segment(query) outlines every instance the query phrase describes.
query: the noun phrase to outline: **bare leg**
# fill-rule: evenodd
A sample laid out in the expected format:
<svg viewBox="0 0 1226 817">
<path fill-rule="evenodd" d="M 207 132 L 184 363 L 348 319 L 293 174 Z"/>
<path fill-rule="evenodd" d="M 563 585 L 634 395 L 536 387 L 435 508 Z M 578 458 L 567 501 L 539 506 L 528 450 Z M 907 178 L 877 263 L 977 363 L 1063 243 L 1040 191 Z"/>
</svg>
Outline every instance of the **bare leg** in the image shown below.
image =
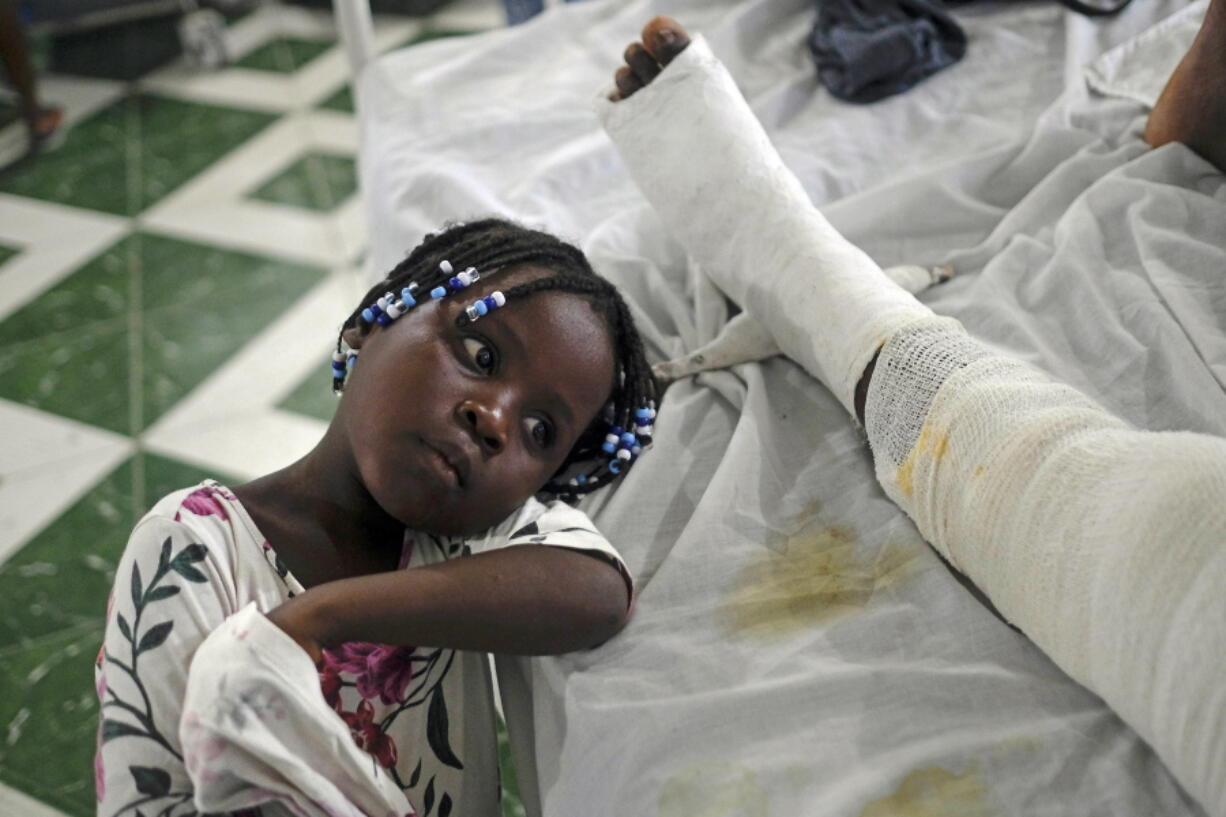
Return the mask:
<svg viewBox="0 0 1226 817">
<path fill-rule="evenodd" d="M 1174 71 L 1149 117 L 1144 138 L 1154 148 L 1174 141 L 1181 142 L 1226 173 L 1226 0 L 1212 0 L 1202 27 L 1188 52 Z"/>
<path fill-rule="evenodd" d="M 22 115 L 30 135 L 32 148 L 58 128 L 63 116 L 61 109 L 39 105 L 33 68 L 30 60 L 25 36 L 21 26 L 14 0 L 0 0 L 0 59 L 3 63 L 12 83 L 20 96 Z"/>
</svg>

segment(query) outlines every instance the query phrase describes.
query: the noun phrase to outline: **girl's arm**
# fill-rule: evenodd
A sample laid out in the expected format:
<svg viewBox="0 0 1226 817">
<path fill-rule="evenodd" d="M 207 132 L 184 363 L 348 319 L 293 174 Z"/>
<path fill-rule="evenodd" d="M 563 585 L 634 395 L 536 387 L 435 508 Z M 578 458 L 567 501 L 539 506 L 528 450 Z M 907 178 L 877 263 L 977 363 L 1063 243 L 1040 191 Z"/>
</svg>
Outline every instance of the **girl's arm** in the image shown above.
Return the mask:
<svg viewBox="0 0 1226 817">
<path fill-rule="evenodd" d="M 126 817 L 187 812 L 195 790 L 185 766 L 186 753 L 179 734 L 190 659 L 206 636 L 236 610 L 232 604 L 236 595 L 228 549 L 220 539 L 206 537 L 208 525 L 185 513 L 193 525 L 172 521 L 168 516 L 152 515 L 136 525 L 117 568 L 95 680 L 101 708 L 95 767 L 98 817 Z"/>
<path fill-rule="evenodd" d="M 322 657 L 319 651 L 351 640 L 409 646 L 425 646 L 517 654 L 557 654 L 599 645 L 617 633 L 628 619 L 629 592 L 620 571 L 597 554 L 555 546 L 517 545 L 437 564 L 331 582 L 313 587 L 273 610 L 268 617 L 301 645 L 316 662 Z"/>
</svg>

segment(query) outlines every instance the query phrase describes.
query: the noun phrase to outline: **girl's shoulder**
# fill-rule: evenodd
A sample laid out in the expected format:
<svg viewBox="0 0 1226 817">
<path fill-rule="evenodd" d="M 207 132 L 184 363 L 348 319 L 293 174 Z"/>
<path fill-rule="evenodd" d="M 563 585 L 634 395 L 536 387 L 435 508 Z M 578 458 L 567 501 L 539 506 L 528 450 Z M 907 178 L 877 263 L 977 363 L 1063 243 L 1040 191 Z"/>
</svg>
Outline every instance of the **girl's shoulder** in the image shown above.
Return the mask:
<svg viewBox="0 0 1226 817">
<path fill-rule="evenodd" d="M 481 537 L 470 539 L 468 543 L 473 553 L 505 547 L 531 545 L 559 547 L 586 552 L 604 559 L 619 570 L 632 593 L 633 580 L 629 569 L 620 553 L 600 531 L 584 511 L 559 500 L 543 503 L 533 498 L 528 500 L 516 513 Z"/>
<path fill-rule="evenodd" d="M 245 515 L 237 498 L 230 489 L 214 480 L 208 479 L 196 485 L 177 490 L 165 496 L 153 505 L 142 520 L 157 519 L 169 520 L 191 524 L 196 520 L 203 518 L 211 518 L 221 521 L 229 521 Z"/>
<path fill-rule="evenodd" d="M 475 553 L 513 545 L 530 544 L 552 544 L 580 547 L 583 540 L 592 539 L 594 543 L 607 542 L 587 515 L 581 510 L 560 501 L 542 502 L 531 497 L 513 514 L 483 534 L 465 539 L 465 544 Z"/>
<path fill-rule="evenodd" d="M 278 584 L 286 585 L 282 590 L 294 595 L 301 590 L 234 493 L 226 486 L 211 479 L 166 495 L 154 505 L 136 525 L 128 542 L 128 551 L 154 549 L 165 550 L 165 543 L 170 541 L 173 549 L 190 548 L 189 553 L 207 559 L 212 571 L 228 575 L 252 572 L 243 568 L 267 567 L 276 575 Z M 254 571 L 257 575 L 265 571 L 261 569 Z"/>
</svg>

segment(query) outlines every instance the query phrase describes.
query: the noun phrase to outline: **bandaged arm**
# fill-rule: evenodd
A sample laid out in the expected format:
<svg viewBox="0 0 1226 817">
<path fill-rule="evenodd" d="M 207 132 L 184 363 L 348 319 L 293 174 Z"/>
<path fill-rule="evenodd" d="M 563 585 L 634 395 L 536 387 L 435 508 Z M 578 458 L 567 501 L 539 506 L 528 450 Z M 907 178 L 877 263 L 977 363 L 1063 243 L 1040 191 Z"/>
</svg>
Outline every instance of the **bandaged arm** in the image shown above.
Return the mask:
<svg viewBox="0 0 1226 817">
<path fill-rule="evenodd" d="M 955 320 L 939 318 L 886 278 L 872 260 L 840 236 L 818 212 L 778 155 L 723 67 L 699 37 L 655 81 L 623 102 L 598 102 L 600 116 L 635 180 L 667 225 L 706 273 L 774 336 L 780 348 L 825 384 L 852 413 L 856 383 L 877 354 L 864 417 L 878 479 L 933 546 L 981 587 L 1001 612 L 1029 635 L 1067 673 L 1099 695 L 1153 747 L 1183 785 L 1213 814 L 1226 815 L 1226 489 L 1226 441 L 1198 434 L 1138 432 L 1084 396 L 1019 362 L 995 356 L 969 338 Z"/>
<path fill-rule="evenodd" d="M 862 251 L 844 239 L 811 203 L 796 177 L 787 169 L 727 73 L 700 36 L 647 87 L 620 102 L 598 101 L 598 113 L 635 181 L 675 237 L 687 248 L 691 258 L 723 291 L 770 331 L 780 349 L 818 377 L 852 413 L 854 386 L 882 342 L 901 326 L 933 314 L 893 281 Z M 864 304 L 864 309 L 844 310 L 845 302 Z"/>
</svg>

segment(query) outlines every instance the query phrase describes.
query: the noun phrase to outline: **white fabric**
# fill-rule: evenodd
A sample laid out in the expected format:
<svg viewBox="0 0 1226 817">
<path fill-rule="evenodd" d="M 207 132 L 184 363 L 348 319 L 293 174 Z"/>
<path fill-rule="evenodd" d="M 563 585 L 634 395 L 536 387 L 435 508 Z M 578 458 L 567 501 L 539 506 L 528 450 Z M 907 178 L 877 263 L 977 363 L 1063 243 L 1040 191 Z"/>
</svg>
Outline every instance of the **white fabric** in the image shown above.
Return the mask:
<svg viewBox="0 0 1226 817">
<path fill-rule="evenodd" d="M 406 815 L 416 806 L 433 812 L 499 816 L 499 781 L 493 703 L 487 657 L 483 654 L 431 648 L 401 649 L 352 642 L 326 652 L 322 670 L 262 614 L 303 591 L 231 491 L 211 481 L 161 499 L 134 529 L 118 568 L 97 680 L 103 715 L 96 769 L 99 779 L 99 817 L 115 817 L 139 800 L 150 814 L 192 808 L 208 814 L 261 806 L 262 814 L 313 817 Z M 558 546 L 601 554 L 628 575 L 619 556 L 580 511 L 559 503 L 529 501 L 513 516 L 483 536 L 464 539 L 407 534 L 401 567 L 411 568 L 497 548 L 521 545 Z"/>
<path fill-rule="evenodd" d="M 602 95 L 597 111 L 640 190 L 657 210 L 670 233 L 686 247 L 693 261 L 774 338 L 780 349 L 825 383 L 852 415 L 855 386 L 881 343 L 901 327 L 932 313 L 891 280 L 872 259 L 837 233 L 816 208 L 794 174 L 789 170 L 752 114 L 730 76 L 699 33 L 691 44 L 649 88 L 615 104 Z M 848 311 L 848 303 L 863 304 L 863 311 Z"/>
<path fill-rule="evenodd" d="M 1151 107 L 1155 104 L 1162 89 L 1200 27 L 1210 0 L 1199 0 L 1175 13 L 1158 25 L 1130 41 L 1104 54 L 1087 67 L 1085 77 L 1090 87 L 1102 94 L 1123 97 Z"/>
<path fill-rule="evenodd" d="M 1154 745 L 1195 797 L 1219 813 L 1226 813 L 1226 700 L 1226 592 L 1226 441 L 1205 436 L 1138 434 L 1068 386 L 1054 384 L 1021 363 L 976 352 L 956 322 L 933 317 L 821 219 L 758 125 L 729 76 L 699 37 L 658 79 L 626 101 L 600 103 L 605 126 L 645 196 L 703 269 L 774 336 L 783 350 L 829 386 L 848 408 L 856 382 L 883 340 L 893 347 L 882 354 L 865 411 L 884 413 L 867 424 L 880 481 L 928 539 L 1067 672 L 1099 694 Z M 1191 626 L 1188 609 L 1219 625 Z"/>
<path fill-rule="evenodd" d="M 756 361 L 780 354 L 780 350 L 770 330 L 744 312 L 729 320 L 714 340 L 676 360 L 661 362 L 653 365 L 653 372 L 657 378 L 667 381 L 709 370 L 727 368 L 737 364 Z M 915 265 L 901 265 L 883 270 L 884 274 L 909 293 L 916 294 L 951 275 L 951 269 L 930 269 Z"/>
<path fill-rule="evenodd" d="M 201 642 L 188 679 L 180 730 L 187 770 L 194 786 L 193 806 L 205 813 L 221 813 L 262 806 L 270 813 L 288 813 L 305 817 L 362 817 L 369 814 L 402 817 L 413 809 L 392 778 L 354 740 L 321 694 L 317 669 L 303 650 L 265 616 L 254 600 L 228 618 Z"/>
<path fill-rule="evenodd" d="M 1155 747 L 1187 789 L 1214 814 L 1226 814 L 1226 687 L 1226 593 L 1226 439 L 1183 432 L 1142 432 L 1105 412 L 1086 397 L 1025 364 L 1002 357 L 960 353 L 971 344 L 958 329 L 927 327 L 900 333 L 883 348 L 868 394 L 865 423 L 879 479 L 890 496 L 912 516 L 923 536 L 982 589 L 1006 618 L 1021 628 L 1065 671 L 1097 693 Z M 918 430 L 897 410 L 935 381 L 936 387 Z M 900 436 L 910 437 L 912 446 L 898 446 Z"/>
<path fill-rule="evenodd" d="M 592 0 L 549 11 L 526 25 L 465 40 L 433 42 L 386 56 L 364 78 L 362 184 L 369 203 L 373 267 L 384 270 L 440 222 L 493 211 L 539 224 L 579 243 L 629 299 L 654 360 L 679 358 L 713 340 L 731 316 L 724 297 L 668 237 L 589 113 L 592 94 L 607 86 L 622 51 L 652 14 L 671 14 L 704 36 L 732 74 L 788 166 L 829 221 L 880 265 L 953 263 L 959 275 L 921 298 L 991 344 L 1070 383 L 1138 427 L 1226 434 L 1226 240 L 1226 194 L 1220 176 L 1178 145 L 1151 153 L 1137 139 L 1144 110 L 1133 100 L 1090 93 L 1082 77 L 1085 65 L 1182 7 L 1178 0 L 1132 3 L 1121 16 L 1091 22 L 1053 4 L 969 4 L 955 10 L 972 43 L 964 61 L 900 96 L 868 107 L 842 104 L 821 91 L 802 41 L 813 17 L 811 0 Z M 499 682 L 528 813 L 551 815 L 702 815 L 737 806 L 747 813 L 848 817 L 934 808 L 938 813 L 1139 817 L 1203 815 L 1140 736 L 960 584 L 876 483 L 868 451 L 840 403 L 792 363 L 778 358 L 675 382 L 664 397 L 654 446 L 616 490 L 583 503 L 641 580 L 635 614 L 625 632 L 598 650 L 564 657 L 499 663 Z"/>
</svg>

